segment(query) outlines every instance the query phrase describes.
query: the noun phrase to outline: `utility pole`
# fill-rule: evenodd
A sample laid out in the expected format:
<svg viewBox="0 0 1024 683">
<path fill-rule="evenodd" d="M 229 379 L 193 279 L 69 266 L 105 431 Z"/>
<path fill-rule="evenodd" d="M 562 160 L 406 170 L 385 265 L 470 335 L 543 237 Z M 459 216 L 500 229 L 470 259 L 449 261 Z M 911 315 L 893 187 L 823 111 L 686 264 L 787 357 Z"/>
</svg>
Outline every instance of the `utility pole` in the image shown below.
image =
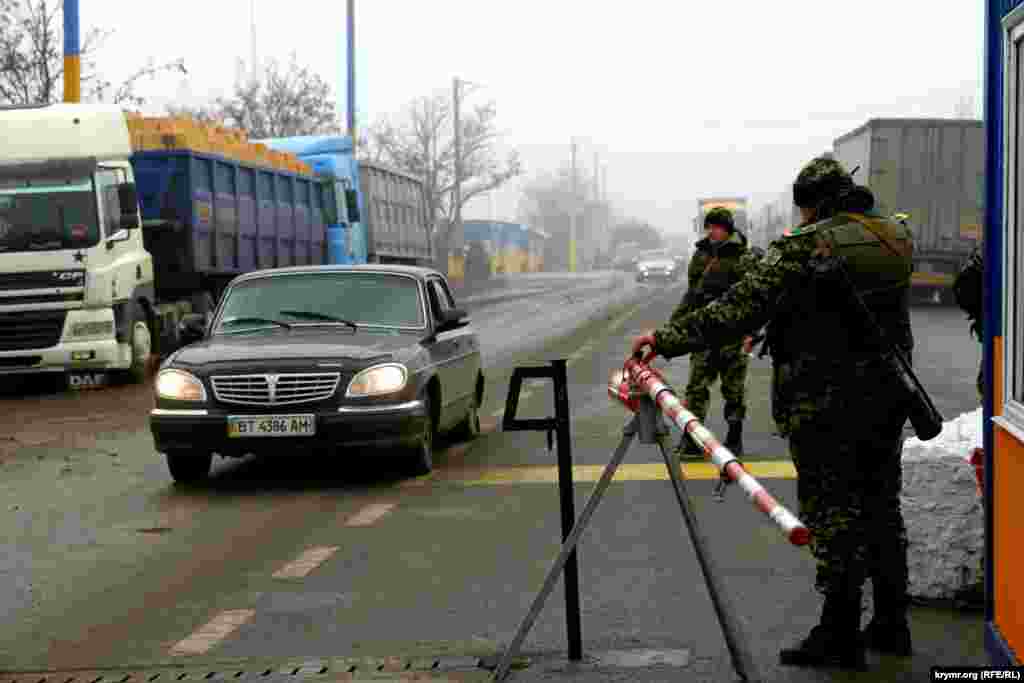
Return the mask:
<svg viewBox="0 0 1024 683">
<path fill-rule="evenodd" d="M 347 95 L 347 123 L 348 133 L 352 141 L 353 153 L 356 153 L 357 137 L 355 111 L 356 82 L 355 61 L 355 0 L 347 0 L 347 50 L 348 72 Z"/>
<path fill-rule="evenodd" d="M 462 160 L 460 107 L 460 79 L 456 76 L 453 80 L 453 111 L 454 133 L 454 168 L 453 207 L 452 213 L 454 221 L 453 231 L 455 235 L 462 235 L 463 231 L 462 223 L 461 206 Z M 449 244 L 444 244 L 446 251 Z M 447 234 L 452 235 L 451 230 Z"/>
<path fill-rule="evenodd" d="M 576 231 L 577 209 L 578 200 L 577 193 L 577 168 L 576 159 L 577 147 L 575 138 L 571 138 L 571 191 L 572 193 L 571 202 L 569 240 L 569 272 L 576 272 Z"/>
<path fill-rule="evenodd" d="M 250 6 L 251 14 L 250 18 L 251 40 L 251 60 L 249 77 L 247 80 L 249 84 L 255 84 L 258 79 L 258 64 L 257 43 L 255 13 L 255 0 L 251 0 Z"/>
<path fill-rule="evenodd" d="M 80 41 L 79 0 L 64 0 L 63 26 L 64 30 L 64 103 L 77 103 L 81 101 L 81 74 Z"/>
<path fill-rule="evenodd" d="M 593 199 L 594 203 L 593 208 L 590 214 L 591 225 L 589 231 L 591 251 L 589 261 L 590 265 L 589 269 L 593 269 L 596 253 L 600 248 L 602 236 L 599 213 L 601 212 L 600 199 L 600 157 L 597 151 L 594 155 L 593 186 Z"/>
</svg>

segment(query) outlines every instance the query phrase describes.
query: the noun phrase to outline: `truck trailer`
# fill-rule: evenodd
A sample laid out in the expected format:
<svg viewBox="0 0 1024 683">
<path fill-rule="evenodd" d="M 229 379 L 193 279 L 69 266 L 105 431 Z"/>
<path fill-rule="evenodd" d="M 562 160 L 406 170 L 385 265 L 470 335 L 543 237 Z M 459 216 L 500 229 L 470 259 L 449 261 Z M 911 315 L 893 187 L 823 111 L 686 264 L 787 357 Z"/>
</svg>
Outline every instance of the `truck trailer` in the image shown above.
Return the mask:
<svg viewBox="0 0 1024 683">
<path fill-rule="evenodd" d="M 430 231 L 431 224 L 425 187 L 422 179 L 379 163 L 356 159 L 350 136 L 300 136 L 263 140 L 263 144 L 272 149 L 293 154 L 311 167 L 316 175 L 329 181 L 335 186 L 335 196 L 339 198 L 338 208 L 339 224 L 328 227 L 329 259 L 330 263 L 389 263 L 415 265 L 433 265 L 433 252 Z"/>
<path fill-rule="evenodd" d="M 181 320 L 188 314 L 209 314 L 227 282 L 242 273 L 262 268 L 327 262 L 326 225 L 337 222 L 334 184 L 304 172 L 299 162 L 266 166 L 190 149 L 133 149 L 133 135 L 120 108 L 102 105 L 54 104 L 3 109 L 0 116 L 0 374 L 64 373 L 96 377 L 114 371 L 138 381 L 143 379 L 152 354 L 165 354 L 176 349 Z"/>
<path fill-rule="evenodd" d="M 985 141 L 982 121 L 949 119 L 871 119 L 865 124 L 834 141 L 834 156 L 850 171 L 857 170 L 853 179 L 873 190 L 877 209 L 888 216 L 903 212 L 914 235 L 914 269 L 911 293 L 916 299 L 952 304 L 952 283 L 958 270 L 980 238 L 984 214 L 984 183 Z"/>
</svg>

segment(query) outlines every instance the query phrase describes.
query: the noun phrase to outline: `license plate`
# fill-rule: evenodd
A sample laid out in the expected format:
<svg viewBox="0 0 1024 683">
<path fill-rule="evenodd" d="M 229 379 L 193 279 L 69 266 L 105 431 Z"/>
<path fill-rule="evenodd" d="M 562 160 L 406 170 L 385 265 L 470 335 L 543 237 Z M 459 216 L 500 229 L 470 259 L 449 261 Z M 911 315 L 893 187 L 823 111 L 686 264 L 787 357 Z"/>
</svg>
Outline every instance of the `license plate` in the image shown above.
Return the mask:
<svg viewBox="0 0 1024 683">
<path fill-rule="evenodd" d="M 228 421 L 228 434 L 229 438 L 307 436 L 314 435 L 316 422 L 314 415 L 267 415 L 265 416 L 229 416 Z"/>
</svg>

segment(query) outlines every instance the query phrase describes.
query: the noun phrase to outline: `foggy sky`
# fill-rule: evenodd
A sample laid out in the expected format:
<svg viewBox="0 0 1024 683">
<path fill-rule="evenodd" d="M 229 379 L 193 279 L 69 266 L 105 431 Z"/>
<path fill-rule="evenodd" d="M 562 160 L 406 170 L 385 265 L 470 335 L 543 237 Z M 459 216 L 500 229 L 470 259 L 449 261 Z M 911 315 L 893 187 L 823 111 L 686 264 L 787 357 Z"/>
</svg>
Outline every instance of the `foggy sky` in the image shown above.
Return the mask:
<svg viewBox="0 0 1024 683">
<path fill-rule="evenodd" d="M 867 0 L 854 4 L 832 0 L 706 2 L 646 0 L 623 4 L 578 0 L 499 2 L 492 0 L 357 0 L 357 107 L 364 122 L 398 110 L 414 96 L 450 90 L 454 75 L 482 86 L 469 102 L 495 100 L 505 144 L 520 151 L 528 174 L 553 170 L 568 159 L 570 138 L 578 138 L 580 163 L 591 171 L 596 151 L 608 169 L 609 194 L 623 210 L 666 230 L 685 229 L 693 218 L 697 196 L 748 195 L 757 205 L 782 191 L 805 160 L 830 148 L 833 139 L 875 117 L 952 117 L 963 97 L 974 96 L 976 116 L 980 116 L 984 10 L 980 3 L 913 0 Z M 190 76 L 167 76 L 141 85 L 154 113 L 177 98 L 195 102 L 229 93 L 236 77 L 236 58 L 251 59 L 250 5 L 254 1 L 258 57 L 286 59 L 293 52 L 334 86 L 342 115 L 345 110 L 345 3 L 340 0 L 295 0 L 285 3 L 262 0 L 179 0 L 155 13 L 114 0 L 80 0 L 83 30 L 96 26 L 115 31 L 98 57 L 105 78 L 116 82 L 149 59 L 185 59 Z M 483 199 L 463 215 L 514 219 L 518 183 L 512 183 L 490 201 Z"/>
</svg>

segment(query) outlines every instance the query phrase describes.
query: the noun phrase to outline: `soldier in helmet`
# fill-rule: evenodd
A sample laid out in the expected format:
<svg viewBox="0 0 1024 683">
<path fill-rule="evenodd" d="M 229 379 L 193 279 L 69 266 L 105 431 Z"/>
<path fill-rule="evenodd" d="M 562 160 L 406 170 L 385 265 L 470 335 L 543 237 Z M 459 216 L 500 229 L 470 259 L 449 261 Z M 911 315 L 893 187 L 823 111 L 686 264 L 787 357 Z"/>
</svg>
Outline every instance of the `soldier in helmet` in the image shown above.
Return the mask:
<svg viewBox="0 0 1024 683">
<path fill-rule="evenodd" d="M 682 301 L 673 314 L 675 320 L 721 296 L 739 279 L 739 265 L 741 258 L 749 252 L 746 236 L 736 229 L 732 212 L 725 208 L 717 207 L 710 210 L 705 217 L 704 224 L 707 236 L 698 242 L 688 269 L 688 289 Z M 746 414 L 745 387 L 749 359 L 743 348 L 743 339 L 734 343 L 713 347 L 691 355 L 689 379 L 685 393 L 688 408 L 704 422 L 706 418 L 711 385 L 720 377 L 722 394 L 724 401 L 724 416 L 729 428 L 725 444 L 733 453 L 742 454 L 742 425 Z M 702 452 L 690 439 L 684 437 L 681 445 L 683 457 L 699 457 Z"/>
<path fill-rule="evenodd" d="M 909 353 L 913 344 L 908 305 L 913 237 L 907 228 L 873 211 L 874 199 L 868 188 L 855 185 L 849 173 L 835 160 L 821 156 L 802 168 L 794 184 L 794 197 L 804 222 L 773 242 L 763 258 L 745 272 L 743 278 L 714 303 L 673 319 L 668 325 L 633 339 L 632 351 L 650 347 L 654 353 L 670 358 L 736 342 L 767 322 L 773 365 L 773 414 L 781 434 L 787 438 L 796 469 L 801 518 L 812 531 L 811 549 L 816 561 L 816 588 L 825 596 L 820 621 L 803 641 L 779 653 L 785 665 L 865 667 L 865 647 L 902 656 L 911 654 L 911 639 L 907 619 L 907 541 L 900 505 L 902 428 L 907 418 L 905 396 L 848 295 L 845 281 L 829 276 L 824 267 L 827 257 L 841 257 L 852 282 L 888 337 Z M 868 576 L 873 583 L 874 615 L 865 632 L 860 631 L 862 586 Z"/>
</svg>

